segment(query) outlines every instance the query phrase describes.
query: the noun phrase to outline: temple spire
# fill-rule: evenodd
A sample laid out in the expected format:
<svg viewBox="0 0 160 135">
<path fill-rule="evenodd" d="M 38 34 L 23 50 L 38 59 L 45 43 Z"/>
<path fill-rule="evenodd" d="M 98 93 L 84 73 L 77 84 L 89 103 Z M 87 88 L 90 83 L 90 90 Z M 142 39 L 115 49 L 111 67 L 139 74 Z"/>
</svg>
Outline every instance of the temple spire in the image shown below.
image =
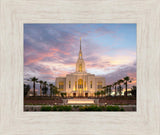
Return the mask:
<svg viewBox="0 0 160 135">
<path fill-rule="evenodd" d="M 80 40 L 80 46 L 79 55 L 76 65 L 76 72 L 85 72 L 85 63 L 82 56 L 82 50 L 81 41 L 81 37 Z"/>
<path fill-rule="evenodd" d="M 81 37 L 80 39 L 80 48 L 79 55 L 79 59 L 82 59 L 82 55 L 81 46 Z"/>
<path fill-rule="evenodd" d="M 81 36 L 80 38 L 80 52 L 81 50 Z"/>
</svg>

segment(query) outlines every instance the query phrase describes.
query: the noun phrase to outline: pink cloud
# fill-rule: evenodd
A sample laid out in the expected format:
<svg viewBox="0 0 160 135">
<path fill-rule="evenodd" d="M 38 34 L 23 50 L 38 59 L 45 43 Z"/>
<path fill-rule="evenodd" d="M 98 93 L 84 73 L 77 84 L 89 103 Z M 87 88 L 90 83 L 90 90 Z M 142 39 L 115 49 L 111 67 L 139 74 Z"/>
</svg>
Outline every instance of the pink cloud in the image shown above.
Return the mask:
<svg viewBox="0 0 160 135">
<path fill-rule="evenodd" d="M 49 49 L 51 50 L 55 53 L 61 53 L 66 55 L 70 55 L 70 53 L 68 52 L 63 51 L 57 48 L 53 48 Z"/>
</svg>

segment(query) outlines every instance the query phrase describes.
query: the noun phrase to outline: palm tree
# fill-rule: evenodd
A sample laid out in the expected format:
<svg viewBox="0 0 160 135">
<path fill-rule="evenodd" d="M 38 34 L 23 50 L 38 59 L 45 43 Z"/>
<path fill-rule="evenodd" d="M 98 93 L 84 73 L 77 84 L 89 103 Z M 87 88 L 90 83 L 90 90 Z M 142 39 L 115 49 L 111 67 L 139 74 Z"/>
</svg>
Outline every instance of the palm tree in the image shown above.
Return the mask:
<svg viewBox="0 0 160 135">
<path fill-rule="evenodd" d="M 111 96 L 112 88 L 111 90 L 112 86 L 113 85 L 108 85 L 108 88 L 109 96 Z"/>
<path fill-rule="evenodd" d="M 101 92 L 102 98 L 105 94 L 104 90 L 103 89 Z"/>
<path fill-rule="evenodd" d="M 40 96 L 42 96 L 42 87 L 43 81 L 41 80 L 39 81 L 40 85 Z"/>
<path fill-rule="evenodd" d="M 97 98 L 97 92 L 94 93 Z"/>
<path fill-rule="evenodd" d="M 34 77 L 32 78 L 30 78 L 29 81 L 33 82 L 33 87 L 34 95 L 35 97 L 35 83 L 38 82 L 38 78 Z"/>
<path fill-rule="evenodd" d="M 53 91 L 53 84 L 49 84 L 50 88 L 50 97 L 52 97 Z"/>
<path fill-rule="evenodd" d="M 62 98 L 66 97 L 66 93 L 65 92 L 63 93 L 64 92 L 60 93 Z"/>
<path fill-rule="evenodd" d="M 122 95 L 122 92 L 123 88 L 120 84 L 117 88 L 117 90 L 120 96 Z"/>
<path fill-rule="evenodd" d="M 107 93 L 108 96 L 108 90 L 107 86 L 105 86 L 103 87 L 104 91 L 104 92 L 105 97 Z"/>
<path fill-rule="evenodd" d="M 109 91 L 109 87 L 111 86 L 108 85 L 104 87 L 105 94 L 107 94 L 107 96 L 110 95 Z"/>
<path fill-rule="evenodd" d="M 61 97 L 64 98 L 65 94 L 66 93 L 61 92 L 63 93 L 60 93 Z"/>
<path fill-rule="evenodd" d="M 53 87 L 53 95 L 59 94 L 60 92 L 59 93 L 58 89 L 54 84 Z"/>
<path fill-rule="evenodd" d="M 103 98 L 103 91 L 100 91 L 100 94 Z"/>
<path fill-rule="evenodd" d="M 99 98 L 100 92 L 100 91 L 97 91 L 97 95 Z"/>
<path fill-rule="evenodd" d="M 123 78 L 124 83 L 126 91 L 125 90 L 125 95 L 127 98 L 127 93 L 128 83 L 131 82 L 130 78 L 131 77 L 127 76 Z"/>
<path fill-rule="evenodd" d="M 30 85 L 26 84 L 24 84 L 24 97 L 27 96 L 28 93 L 30 89 Z"/>
<path fill-rule="evenodd" d="M 46 81 L 42 83 L 44 84 L 43 85 L 42 92 L 43 90 L 43 95 L 46 95 L 48 90 L 47 84 L 48 85 Z"/>
<path fill-rule="evenodd" d="M 121 97 L 122 92 L 122 88 L 121 83 L 125 82 L 121 79 L 117 81 L 118 86 L 119 84 L 118 88 L 118 92 Z"/>
<path fill-rule="evenodd" d="M 132 96 L 135 96 L 136 98 L 136 88 L 137 90 L 136 86 L 132 86 L 131 91 Z"/>
<path fill-rule="evenodd" d="M 117 94 L 117 82 L 115 82 L 115 84 L 114 82 L 112 86 L 114 87 L 115 91 L 115 97 Z"/>
</svg>

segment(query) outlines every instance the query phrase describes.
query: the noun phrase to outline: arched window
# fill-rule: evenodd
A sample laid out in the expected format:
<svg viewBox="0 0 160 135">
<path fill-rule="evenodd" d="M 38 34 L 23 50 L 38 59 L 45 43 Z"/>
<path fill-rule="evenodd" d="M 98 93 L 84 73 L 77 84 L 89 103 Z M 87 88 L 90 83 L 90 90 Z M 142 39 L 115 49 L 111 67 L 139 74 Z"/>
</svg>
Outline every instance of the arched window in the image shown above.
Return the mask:
<svg viewBox="0 0 160 135">
<path fill-rule="evenodd" d="M 79 72 L 82 72 L 82 64 L 79 64 Z"/>
<path fill-rule="evenodd" d="M 90 88 L 92 88 L 92 81 L 90 81 Z"/>
<path fill-rule="evenodd" d="M 78 86 L 79 90 L 81 88 L 83 88 L 83 81 L 84 80 L 80 79 L 78 81 Z"/>
<path fill-rule="evenodd" d="M 69 81 L 69 88 L 71 88 L 71 81 Z"/>
<path fill-rule="evenodd" d="M 97 84 L 97 89 L 100 90 L 102 89 L 102 82 L 100 80 Z"/>
<path fill-rule="evenodd" d="M 59 90 L 63 90 L 64 88 L 64 82 L 59 82 Z"/>
<path fill-rule="evenodd" d="M 86 81 L 84 81 L 84 90 L 86 90 Z"/>
<path fill-rule="evenodd" d="M 75 81 L 75 90 L 77 90 L 77 81 Z"/>
</svg>

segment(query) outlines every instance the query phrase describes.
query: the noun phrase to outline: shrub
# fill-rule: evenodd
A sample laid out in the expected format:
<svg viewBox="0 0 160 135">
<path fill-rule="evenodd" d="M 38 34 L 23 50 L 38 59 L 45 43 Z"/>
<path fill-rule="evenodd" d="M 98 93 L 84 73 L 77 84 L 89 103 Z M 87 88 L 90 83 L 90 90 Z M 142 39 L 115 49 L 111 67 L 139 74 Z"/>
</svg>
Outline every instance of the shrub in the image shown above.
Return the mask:
<svg viewBox="0 0 160 135">
<path fill-rule="evenodd" d="M 105 106 L 101 106 L 101 109 L 104 111 L 106 111 L 106 107 Z"/>
<path fill-rule="evenodd" d="M 52 110 L 55 111 L 72 111 L 72 107 L 70 106 L 53 106 Z"/>
<path fill-rule="evenodd" d="M 77 108 L 76 109 L 80 107 L 78 105 L 74 105 L 73 108 Z"/>
<path fill-rule="evenodd" d="M 73 106 L 69 106 L 65 105 L 67 106 L 60 105 L 56 106 L 56 105 L 52 107 L 50 106 L 43 106 L 41 107 L 41 111 L 72 111 L 73 108 L 75 108 L 79 110 L 80 111 L 124 111 L 124 109 L 119 107 L 120 106 L 106 106 L 108 107 L 102 106 L 98 106 L 94 105 L 90 106 L 75 106 L 71 107 Z"/>
<path fill-rule="evenodd" d="M 80 108 L 79 106 L 79 111 L 102 111 L 103 110 L 102 107 L 94 106 L 81 106 Z"/>
<path fill-rule="evenodd" d="M 58 111 L 64 111 L 64 107 L 62 106 L 58 106 Z"/>
<path fill-rule="evenodd" d="M 57 111 L 57 109 L 58 111 L 57 106 L 53 106 L 52 110 L 55 111 Z"/>
<path fill-rule="evenodd" d="M 42 106 L 41 109 L 41 111 L 51 111 L 51 106 Z"/>
<path fill-rule="evenodd" d="M 66 111 L 72 111 L 72 107 L 70 106 L 63 106 L 63 110 Z"/>
<path fill-rule="evenodd" d="M 84 106 L 80 106 L 79 109 L 79 111 L 85 111 L 85 107 Z"/>
<path fill-rule="evenodd" d="M 107 106 L 106 109 L 106 111 L 120 111 L 120 107 L 118 106 Z"/>
<path fill-rule="evenodd" d="M 120 111 L 124 111 L 124 108 L 120 108 Z"/>
</svg>

